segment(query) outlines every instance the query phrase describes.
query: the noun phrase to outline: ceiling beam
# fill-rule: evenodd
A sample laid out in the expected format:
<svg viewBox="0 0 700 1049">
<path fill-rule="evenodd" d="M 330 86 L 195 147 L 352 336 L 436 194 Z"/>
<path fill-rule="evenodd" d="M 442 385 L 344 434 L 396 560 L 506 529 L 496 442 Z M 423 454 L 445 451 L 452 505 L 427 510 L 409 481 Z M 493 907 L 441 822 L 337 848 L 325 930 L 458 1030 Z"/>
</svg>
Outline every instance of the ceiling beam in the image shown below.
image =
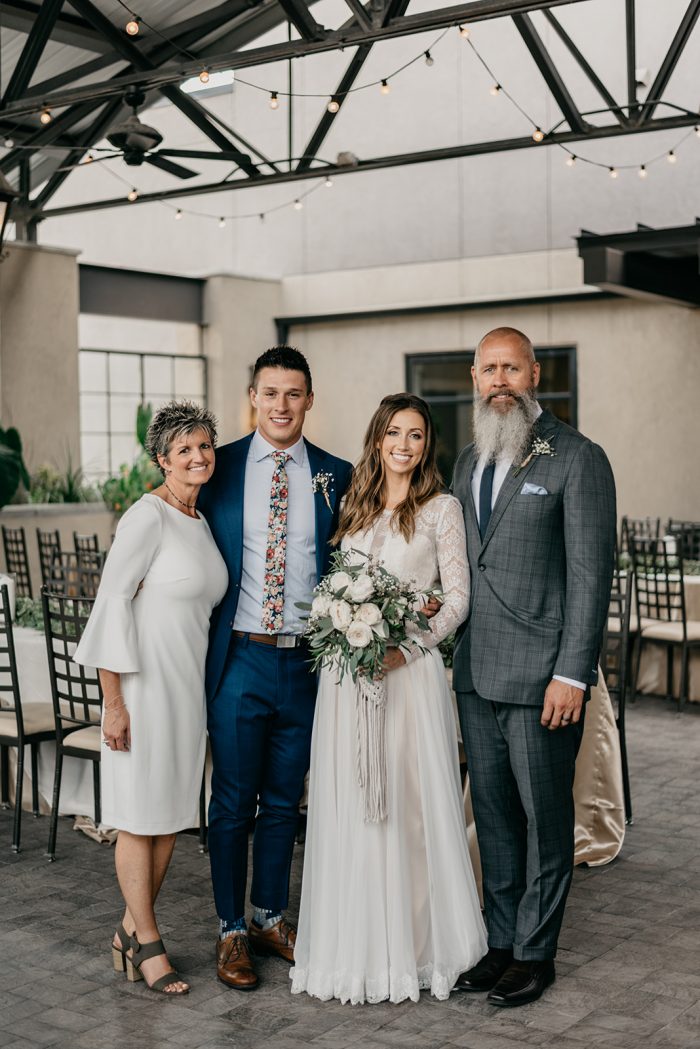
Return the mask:
<svg viewBox="0 0 700 1049">
<path fill-rule="evenodd" d="M 33 26 L 26 40 L 19 58 L 16 63 L 1 102 L 1 108 L 23 95 L 35 72 L 39 61 L 59 16 L 63 0 L 44 0 Z"/>
<path fill-rule="evenodd" d="M 552 11 L 544 10 L 543 15 L 555 31 L 579 66 L 620 123 L 624 123 L 626 119 L 624 112 L 620 108 L 616 100 L 559 21 Z"/>
<path fill-rule="evenodd" d="M 368 171 L 524 149 L 544 149 L 546 145 L 535 145 L 531 135 L 518 138 L 489 141 L 431 150 L 360 160 L 356 166 L 324 165 L 299 172 L 295 171 L 263 176 L 254 180 L 243 178 L 185 187 L 159 193 L 141 194 L 134 204 L 128 204 L 126 196 L 51 209 L 37 214 L 35 218 L 43 220 L 62 215 L 127 206 L 136 206 L 150 202 L 240 190 L 253 186 L 259 188 L 264 185 L 286 183 L 332 176 L 339 176 Z M 617 123 L 602 127 L 592 127 L 584 133 L 565 131 L 553 133 L 546 138 L 546 144 L 569 146 L 577 142 L 620 137 L 652 131 L 669 130 L 691 126 L 698 121 L 698 114 L 684 113 L 676 116 L 655 119 L 643 128 L 636 124 L 622 126 Z"/>
<path fill-rule="evenodd" d="M 52 39 L 59 43 L 66 44 L 84 50 L 101 53 L 109 50 L 109 45 L 95 30 L 81 19 L 69 13 L 64 13 L 59 16 L 52 32 Z M 44 4 L 31 2 L 31 0 L 3 0 L 1 7 L 1 19 L 3 28 L 29 34 L 38 19 Z"/>
<path fill-rule="evenodd" d="M 302 171 L 308 168 L 317 155 L 338 113 L 329 112 L 326 108 L 316 128 L 312 134 L 297 165 L 297 170 Z M 336 89 L 333 96 L 342 106 L 345 102 L 347 94 L 360 72 L 372 48 L 372 44 L 366 44 L 358 48 Z"/>
<path fill-rule="evenodd" d="M 510 15 L 514 12 L 544 9 L 579 3 L 585 0 L 472 0 L 468 3 L 394 18 L 386 25 L 374 27 L 368 32 L 356 25 L 339 32 L 328 32 L 322 40 L 307 41 L 298 39 L 256 48 L 242 49 L 237 38 L 234 50 L 217 54 L 205 49 L 197 61 L 182 61 L 149 71 L 135 71 L 116 77 L 103 85 L 93 84 L 79 88 L 67 89 L 48 96 L 44 101 L 49 106 L 58 107 L 86 99 L 111 96 L 138 83 L 145 89 L 178 83 L 201 72 L 201 58 L 206 57 L 209 71 L 251 68 L 307 55 L 323 53 L 387 39 L 393 39 L 457 25 Z M 13 118 L 36 112 L 37 103 L 21 100 L 9 107 L 5 116 Z"/>
<path fill-rule="evenodd" d="M 279 3 L 287 18 L 295 27 L 302 38 L 309 41 L 322 39 L 326 33 L 325 28 L 316 21 L 303 0 L 278 0 Z"/>
<path fill-rule="evenodd" d="M 700 14 L 700 0 L 691 0 L 683 18 L 649 92 L 648 99 L 639 109 L 637 118 L 640 123 L 651 118 L 667 86 L 671 76 L 681 56 Z"/>
<path fill-rule="evenodd" d="M 372 24 L 370 18 L 360 0 L 344 0 L 354 16 L 355 22 L 362 28 L 367 31 L 370 29 Z"/>
<path fill-rule="evenodd" d="M 626 30 L 626 61 L 627 83 L 627 101 L 630 115 L 636 114 L 637 100 L 636 59 L 636 21 L 635 0 L 625 0 Z"/>
<path fill-rule="evenodd" d="M 572 130 L 579 132 L 585 131 L 586 125 L 571 95 L 528 14 L 516 14 L 512 16 L 515 25 L 563 115 Z"/>
</svg>

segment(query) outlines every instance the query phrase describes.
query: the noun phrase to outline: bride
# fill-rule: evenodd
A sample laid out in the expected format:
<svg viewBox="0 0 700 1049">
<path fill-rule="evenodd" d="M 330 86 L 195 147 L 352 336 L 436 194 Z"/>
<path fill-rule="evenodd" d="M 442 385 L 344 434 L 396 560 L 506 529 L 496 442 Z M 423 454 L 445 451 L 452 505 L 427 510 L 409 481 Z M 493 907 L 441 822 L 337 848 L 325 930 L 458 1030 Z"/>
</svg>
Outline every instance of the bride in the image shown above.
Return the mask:
<svg viewBox="0 0 700 1049">
<path fill-rule="evenodd" d="M 389 649 L 384 662 L 387 690 L 385 738 L 387 817 L 378 823 L 365 822 L 363 793 L 357 781 L 357 737 L 355 686 L 348 674 L 340 684 L 333 668 L 321 671 L 312 742 L 309 807 L 300 913 L 291 991 L 351 1003 L 418 1000 L 421 988 L 441 999 L 447 998 L 459 974 L 474 965 L 486 952 L 486 937 L 467 848 L 453 707 L 438 644 L 458 627 L 467 614 L 469 584 L 462 510 L 456 499 L 441 492 L 432 419 L 425 401 L 405 393 L 383 398 L 366 431 L 363 452 L 345 501 L 335 542 L 381 559 L 388 570 L 423 591 L 440 586 L 443 602 L 428 631 L 416 631 L 420 643 Z"/>
</svg>

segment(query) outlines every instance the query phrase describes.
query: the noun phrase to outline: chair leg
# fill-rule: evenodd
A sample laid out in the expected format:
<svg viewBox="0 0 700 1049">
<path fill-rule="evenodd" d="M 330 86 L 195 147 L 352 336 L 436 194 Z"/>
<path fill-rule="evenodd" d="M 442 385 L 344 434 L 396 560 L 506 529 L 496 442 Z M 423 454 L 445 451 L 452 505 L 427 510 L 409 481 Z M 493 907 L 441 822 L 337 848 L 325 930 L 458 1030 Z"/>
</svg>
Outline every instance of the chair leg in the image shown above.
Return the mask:
<svg viewBox="0 0 700 1049">
<path fill-rule="evenodd" d="M 689 691 L 689 649 L 687 644 L 683 644 L 681 650 L 681 670 L 678 705 L 678 712 L 681 713 L 685 702 L 687 700 Z"/>
<path fill-rule="evenodd" d="M 199 805 L 199 852 L 206 855 L 207 849 L 207 841 L 208 833 L 206 815 L 206 773 L 204 773 L 200 792 Z"/>
<path fill-rule="evenodd" d="M 0 745 L 0 808 L 9 809 L 9 748 L 5 745 Z"/>
<path fill-rule="evenodd" d="M 673 656 L 674 648 L 672 644 L 668 644 L 666 652 L 667 656 L 666 665 L 667 675 L 667 696 L 666 694 L 667 701 L 671 701 L 674 697 L 673 680 Z"/>
<path fill-rule="evenodd" d="M 619 736 L 621 760 L 625 814 L 625 820 L 627 824 L 632 825 L 633 821 L 627 750 L 626 742 L 625 719 L 625 698 L 622 694 L 619 701 L 617 725 Z"/>
<path fill-rule="evenodd" d="M 632 702 L 636 701 L 638 686 L 638 681 L 640 668 L 642 647 L 642 640 L 641 633 L 638 633 L 635 639 L 634 646 L 634 672 L 632 676 L 632 685 L 630 698 Z"/>
<path fill-rule="evenodd" d="M 101 795 L 100 772 L 100 766 L 99 761 L 93 761 L 93 778 L 94 800 L 94 818 L 95 826 L 99 827 L 101 820 Z"/>
<path fill-rule="evenodd" d="M 63 755 L 59 745 L 57 744 L 54 782 L 49 830 L 49 836 L 47 854 L 50 863 L 55 861 L 58 813 L 62 772 Z"/>
<path fill-rule="evenodd" d="M 17 770 L 15 792 L 15 805 L 13 829 L 13 833 L 12 852 L 18 853 L 20 849 L 22 803 L 24 764 L 24 746 L 22 745 L 17 747 Z"/>
<path fill-rule="evenodd" d="M 32 797 L 32 812 L 34 817 L 38 819 L 39 813 L 39 800 L 38 777 L 38 743 L 32 743 L 30 748 L 31 752 Z"/>
</svg>

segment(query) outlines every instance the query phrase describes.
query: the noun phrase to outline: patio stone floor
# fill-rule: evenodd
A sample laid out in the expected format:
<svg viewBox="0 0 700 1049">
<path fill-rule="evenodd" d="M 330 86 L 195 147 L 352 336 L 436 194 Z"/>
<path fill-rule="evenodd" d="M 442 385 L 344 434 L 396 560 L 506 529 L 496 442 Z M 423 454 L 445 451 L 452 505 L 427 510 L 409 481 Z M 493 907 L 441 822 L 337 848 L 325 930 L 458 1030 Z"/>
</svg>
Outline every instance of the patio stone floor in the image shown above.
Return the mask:
<svg viewBox="0 0 700 1049">
<path fill-rule="evenodd" d="M 44 855 L 49 820 L 23 816 L 23 852 L 11 854 L 11 812 L 0 810 L 0 1049 L 34 1049 L 38 1046 L 64 1046 L 76 1049 L 158 1049 L 169 1046 L 191 1049 L 325 1049 L 409 1047 L 424 1049 L 511 1049 L 531 1045 L 570 1049 L 601 1046 L 610 1049 L 700 1049 L 700 704 L 679 715 L 662 699 L 642 698 L 628 710 L 635 824 L 629 828 L 621 857 L 607 867 L 576 870 L 557 961 L 557 981 L 539 1002 L 517 1010 L 501 1011 L 487 1005 L 483 996 L 454 993 L 448 1002 L 435 1002 L 424 992 L 419 1003 L 354 1007 L 289 995 L 287 966 L 275 958 L 260 961 L 260 990 L 246 995 L 227 989 L 216 980 L 213 962 L 215 920 L 207 859 L 199 854 L 195 836 L 181 835 L 158 911 L 162 933 L 173 957 L 194 988 L 184 1000 L 164 1000 L 112 973 L 109 940 L 119 910 L 112 851 L 72 831 L 69 819 L 59 821 L 57 862 L 50 866 Z M 303 848 L 297 847 L 293 872 L 292 915 L 298 903 Z"/>
</svg>

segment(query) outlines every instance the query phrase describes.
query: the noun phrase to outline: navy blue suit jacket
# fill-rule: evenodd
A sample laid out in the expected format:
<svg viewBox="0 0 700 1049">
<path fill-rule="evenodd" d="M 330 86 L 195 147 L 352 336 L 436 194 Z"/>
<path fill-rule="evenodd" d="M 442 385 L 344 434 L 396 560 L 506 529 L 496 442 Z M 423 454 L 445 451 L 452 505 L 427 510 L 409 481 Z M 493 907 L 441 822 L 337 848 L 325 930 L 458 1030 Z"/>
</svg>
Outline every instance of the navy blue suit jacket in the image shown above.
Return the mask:
<svg viewBox="0 0 700 1049">
<path fill-rule="evenodd" d="M 242 573 L 245 468 L 252 434 L 216 450 L 216 469 L 211 480 L 199 490 L 198 506 L 206 518 L 218 547 L 227 565 L 229 576 L 229 585 L 223 600 L 212 614 L 206 670 L 206 691 L 209 701 L 213 699 L 221 681 L 239 597 Z M 328 570 L 331 547 L 329 540 L 337 528 L 340 502 L 350 482 L 353 466 L 348 462 L 333 456 L 305 440 L 305 444 L 312 477 L 321 472 L 331 474 L 333 479 L 328 485 L 329 509 L 322 491 L 315 494 L 316 554 L 317 575 L 319 579 Z"/>
</svg>

